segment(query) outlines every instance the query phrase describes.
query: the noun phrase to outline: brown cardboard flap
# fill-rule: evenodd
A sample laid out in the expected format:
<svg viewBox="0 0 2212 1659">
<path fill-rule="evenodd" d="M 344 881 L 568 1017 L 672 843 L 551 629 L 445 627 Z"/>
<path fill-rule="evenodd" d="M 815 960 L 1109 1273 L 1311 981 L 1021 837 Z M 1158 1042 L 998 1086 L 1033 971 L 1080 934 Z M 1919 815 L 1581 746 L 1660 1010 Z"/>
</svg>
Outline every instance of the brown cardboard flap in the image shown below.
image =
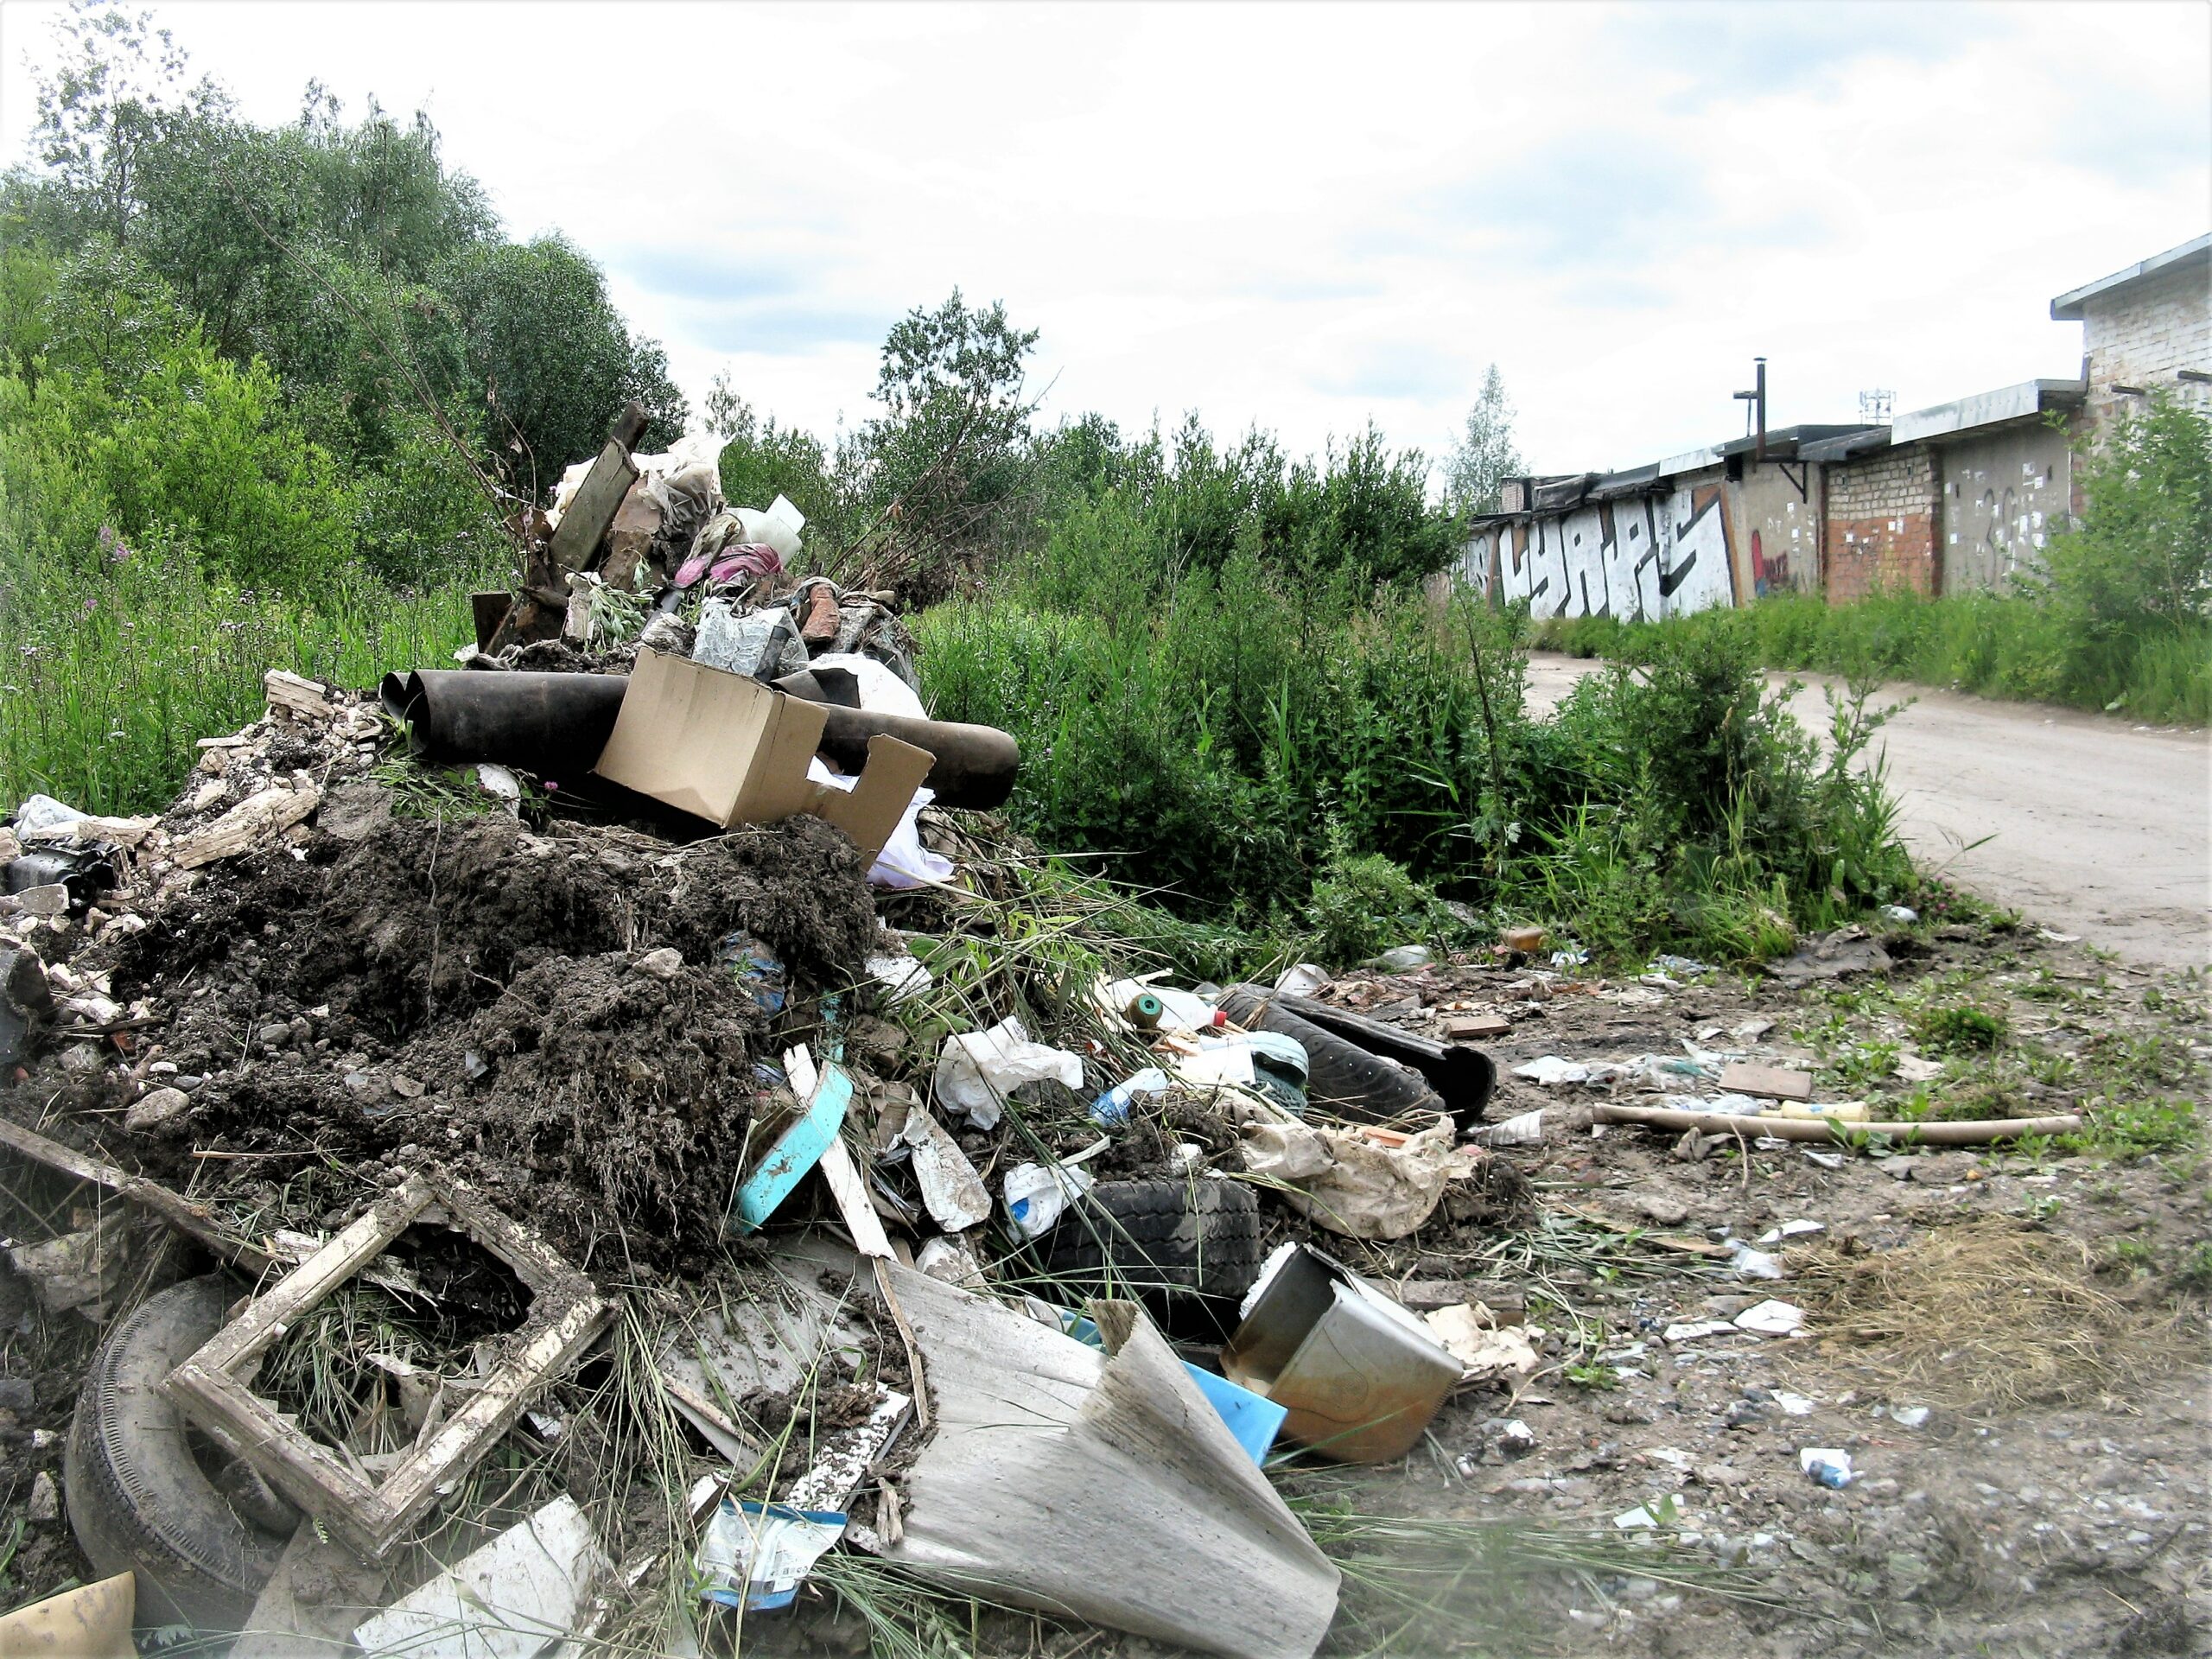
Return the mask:
<svg viewBox="0 0 2212 1659">
<path fill-rule="evenodd" d="M 827 717 L 822 706 L 791 697 L 756 680 L 669 654 L 647 651 L 637 658 L 613 729 L 596 766 L 597 775 L 720 825 L 772 822 L 801 812 L 813 812 L 846 831 L 872 863 L 935 761 L 929 752 L 887 735 L 871 740 L 867 763 L 851 792 L 815 782 L 807 774 Z"/>
<path fill-rule="evenodd" d="M 817 802 L 810 809 L 850 836 L 868 861 L 873 864 L 936 761 L 931 752 L 884 734 L 870 739 L 867 763 L 850 792 L 817 784 Z"/>
</svg>

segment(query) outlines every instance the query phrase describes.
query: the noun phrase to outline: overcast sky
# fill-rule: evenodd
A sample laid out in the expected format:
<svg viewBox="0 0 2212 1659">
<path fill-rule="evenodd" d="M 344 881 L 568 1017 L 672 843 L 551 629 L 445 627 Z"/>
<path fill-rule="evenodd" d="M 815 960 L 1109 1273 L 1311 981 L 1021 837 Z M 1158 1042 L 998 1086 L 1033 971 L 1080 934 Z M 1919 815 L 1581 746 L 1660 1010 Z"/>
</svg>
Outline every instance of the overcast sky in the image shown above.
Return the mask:
<svg viewBox="0 0 2212 1659">
<path fill-rule="evenodd" d="M 1854 419 L 1862 388 L 1893 389 L 1900 410 L 2080 366 L 2080 326 L 2049 321 L 2051 296 L 2212 228 L 2212 10 L 2202 4 L 1222 5 L 918 5 L 208 3 L 155 7 L 194 59 L 264 123 L 289 118 L 310 76 L 359 108 L 426 109 L 519 236 L 558 227 L 606 265 L 615 297 L 696 399 L 722 367 L 758 407 L 821 431 L 867 416 L 877 346 L 894 317 L 959 287 L 1043 332 L 1036 365 L 1049 416 L 1099 410 L 1133 428 L 1197 410 L 1218 432 L 1267 424 L 1302 451 L 1374 421 L 1396 442 L 1441 452 L 1495 359 L 1519 409 L 1523 454 L 1539 472 L 1627 467 L 1738 434 L 1754 353 L 1769 357 L 1773 424 Z M 33 62 L 48 57 L 54 4 L 12 0 L 0 9 L 0 131 L 10 161 L 26 153 Z"/>
</svg>

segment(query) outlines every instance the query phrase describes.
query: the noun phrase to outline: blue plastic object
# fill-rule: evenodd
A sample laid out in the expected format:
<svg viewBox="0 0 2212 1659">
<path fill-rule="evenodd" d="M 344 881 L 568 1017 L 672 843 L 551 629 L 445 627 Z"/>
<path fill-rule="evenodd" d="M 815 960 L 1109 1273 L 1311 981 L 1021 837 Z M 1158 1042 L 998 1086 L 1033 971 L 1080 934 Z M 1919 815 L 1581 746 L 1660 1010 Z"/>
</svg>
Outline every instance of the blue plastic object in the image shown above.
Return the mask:
<svg viewBox="0 0 2212 1659">
<path fill-rule="evenodd" d="M 801 1115 L 794 1120 L 739 1186 L 727 1219 L 728 1230 L 747 1235 L 759 1229 L 821 1158 L 840 1132 L 854 1090 L 851 1080 L 840 1066 L 830 1063 L 821 1070 L 816 1089 Z"/>
<path fill-rule="evenodd" d="M 1262 1465 L 1287 1414 L 1287 1408 L 1185 1360 L 1184 1366 L 1210 1404 L 1213 1406 L 1238 1443 L 1256 1465 Z M 1103 1340 L 1092 1319 L 1064 1308 L 1058 1311 L 1067 1333 L 1093 1348 L 1103 1348 Z"/>
</svg>

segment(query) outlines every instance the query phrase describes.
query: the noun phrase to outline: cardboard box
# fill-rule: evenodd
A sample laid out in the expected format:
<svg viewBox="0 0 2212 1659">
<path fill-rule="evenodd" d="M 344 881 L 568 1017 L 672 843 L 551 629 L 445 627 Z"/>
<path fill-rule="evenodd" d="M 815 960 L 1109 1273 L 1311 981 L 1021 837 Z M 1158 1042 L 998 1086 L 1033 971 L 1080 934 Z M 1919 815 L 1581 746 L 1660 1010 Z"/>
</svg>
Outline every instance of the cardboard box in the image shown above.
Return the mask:
<svg viewBox="0 0 2212 1659">
<path fill-rule="evenodd" d="M 850 836 L 869 863 L 877 856 L 936 760 L 928 751 L 883 734 L 869 741 L 867 762 L 850 791 L 815 781 L 807 774 L 827 721 L 824 707 L 788 696 L 760 682 L 666 653 L 643 651 L 637 658 L 615 725 L 595 769 L 598 775 L 718 825 L 772 822 L 806 811 L 822 817 Z"/>
</svg>

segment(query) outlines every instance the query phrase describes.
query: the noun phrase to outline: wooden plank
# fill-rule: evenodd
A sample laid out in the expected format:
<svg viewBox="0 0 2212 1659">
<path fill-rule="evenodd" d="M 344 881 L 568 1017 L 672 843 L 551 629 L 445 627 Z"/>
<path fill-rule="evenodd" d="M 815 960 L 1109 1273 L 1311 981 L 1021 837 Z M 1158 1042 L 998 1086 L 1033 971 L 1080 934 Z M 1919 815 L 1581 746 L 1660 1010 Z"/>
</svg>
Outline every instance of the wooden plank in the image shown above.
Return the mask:
<svg viewBox="0 0 2212 1659">
<path fill-rule="evenodd" d="M 554 565 L 561 574 L 588 569 L 628 491 L 639 474 L 626 449 L 619 440 L 610 439 L 595 460 L 553 532 L 550 549 Z"/>
<path fill-rule="evenodd" d="M 201 1243 L 220 1258 L 256 1274 L 267 1271 L 272 1261 L 265 1253 L 224 1231 L 207 1211 L 149 1179 L 130 1175 L 118 1167 L 77 1152 L 4 1118 L 0 1118 L 0 1144 L 64 1175 L 98 1185 L 156 1214 L 166 1223 Z"/>
<path fill-rule="evenodd" d="M 380 1558 L 435 1502 L 438 1487 L 471 1468 L 518 1417 L 531 1398 L 605 1327 L 615 1310 L 543 1241 L 489 1207 L 469 1187 L 414 1178 L 379 1201 L 224 1327 L 173 1373 L 163 1388 L 193 1420 L 362 1554 Z M 465 1405 L 374 1487 L 251 1392 L 247 1383 L 260 1354 L 340 1284 L 354 1276 L 417 1219 L 440 1220 L 473 1236 L 513 1268 L 536 1298 L 515 1344 Z"/>
<path fill-rule="evenodd" d="M 1477 1039 L 1508 1035 L 1511 1030 L 1511 1022 L 1503 1016 L 1492 1014 L 1470 1015 L 1447 1015 L 1442 1022 L 1442 1033 L 1447 1041 L 1465 1041 Z"/>
<path fill-rule="evenodd" d="M 1813 1092 L 1813 1079 L 1810 1074 L 1783 1068 L 1738 1062 L 1723 1066 L 1718 1086 L 1724 1091 L 1780 1100 L 1810 1101 Z"/>
</svg>

